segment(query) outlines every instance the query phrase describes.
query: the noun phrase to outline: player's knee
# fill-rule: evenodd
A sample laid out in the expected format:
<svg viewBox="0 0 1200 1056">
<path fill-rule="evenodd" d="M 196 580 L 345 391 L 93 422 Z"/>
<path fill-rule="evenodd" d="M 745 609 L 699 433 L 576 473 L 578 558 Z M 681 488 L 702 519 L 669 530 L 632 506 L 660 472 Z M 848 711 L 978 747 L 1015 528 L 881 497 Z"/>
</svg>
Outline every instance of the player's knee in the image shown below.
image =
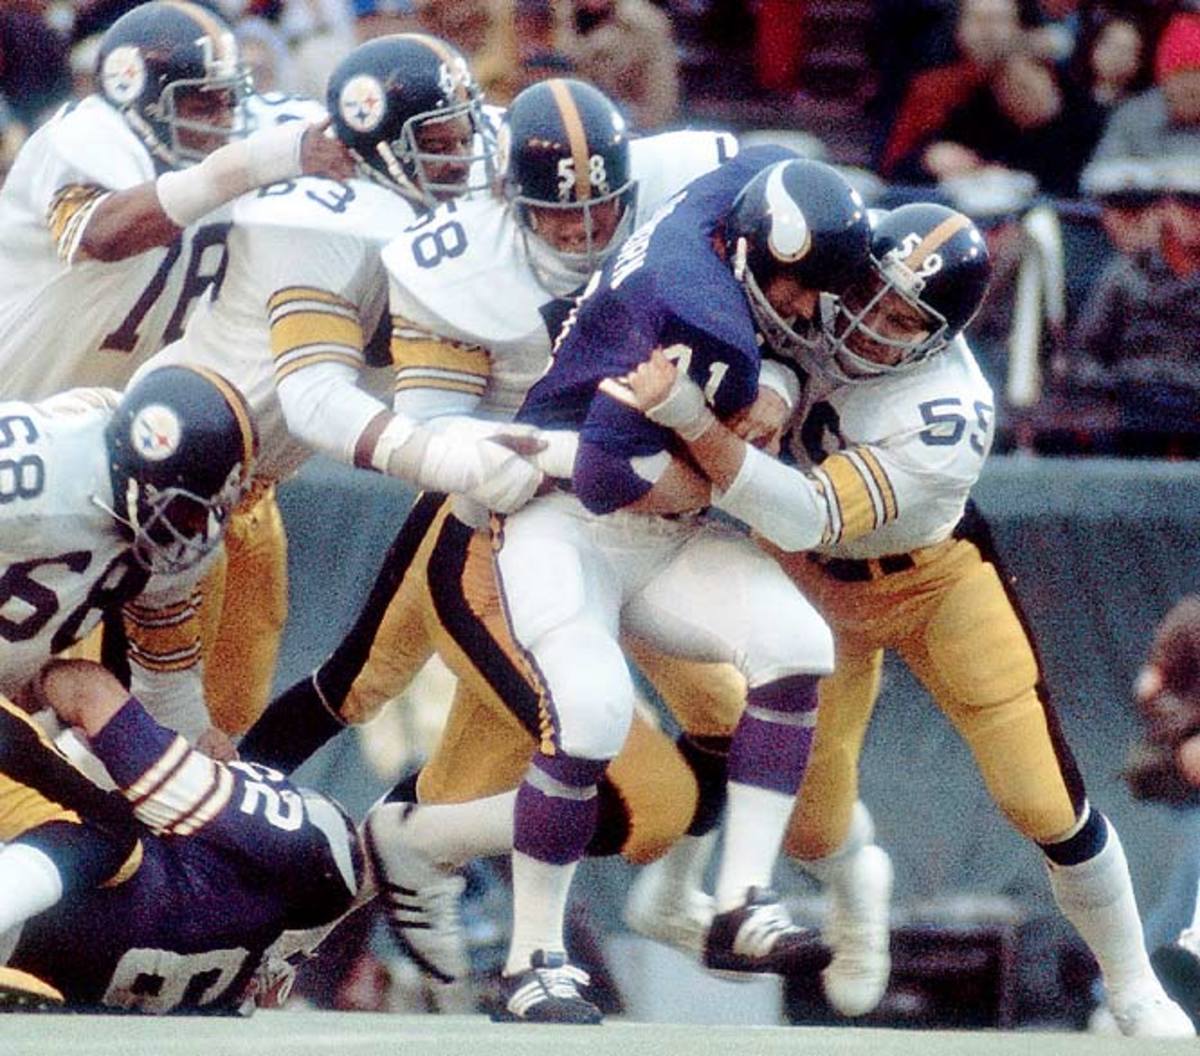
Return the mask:
<svg viewBox="0 0 1200 1056">
<path fill-rule="evenodd" d="M 585 621 L 547 633 L 538 641 L 533 652 L 552 697 L 552 706 L 557 712 L 560 744 L 564 751 L 582 758 L 611 759 L 621 750 L 633 718 L 635 689 L 628 667 L 617 643 L 600 627 Z"/>
<path fill-rule="evenodd" d="M 748 651 L 744 673 L 749 685 L 760 685 L 794 675 L 805 674 L 823 675 L 832 672 L 834 665 L 834 642 L 831 630 L 806 604 L 803 612 L 804 618 L 790 619 L 785 614 L 773 613 L 776 618 L 765 622 L 755 629 L 752 649 Z"/>
</svg>

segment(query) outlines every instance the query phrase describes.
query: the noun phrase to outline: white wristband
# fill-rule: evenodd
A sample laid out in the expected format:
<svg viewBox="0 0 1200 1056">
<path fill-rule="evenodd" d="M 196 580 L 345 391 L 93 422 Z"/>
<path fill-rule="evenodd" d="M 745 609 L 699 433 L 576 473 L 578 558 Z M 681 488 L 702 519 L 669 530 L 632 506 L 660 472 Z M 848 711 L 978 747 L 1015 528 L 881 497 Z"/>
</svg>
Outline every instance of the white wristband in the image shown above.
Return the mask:
<svg viewBox="0 0 1200 1056">
<path fill-rule="evenodd" d="M 662 401 L 646 410 L 644 415 L 650 420 L 673 430 L 684 440 L 688 442 L 695 440 L 708 429 L 715 419 L 707 406 L 703 392 L 685 372 L 679 371 L 668 394 Z"/>
<path fill-rule="evenodd" d="M 171 221 L 182 228 L 190 226 L 224 204 L 258 187 L 302 176 L 301 143 L 310 123 L 302 121 L 291 121 L 257 131 L 245 139 L 229 143 L 214 151 L 198 164 L 186 169 L 165 173 L 156 180 L 156 193 L 163 211 Z"/>
</svg>

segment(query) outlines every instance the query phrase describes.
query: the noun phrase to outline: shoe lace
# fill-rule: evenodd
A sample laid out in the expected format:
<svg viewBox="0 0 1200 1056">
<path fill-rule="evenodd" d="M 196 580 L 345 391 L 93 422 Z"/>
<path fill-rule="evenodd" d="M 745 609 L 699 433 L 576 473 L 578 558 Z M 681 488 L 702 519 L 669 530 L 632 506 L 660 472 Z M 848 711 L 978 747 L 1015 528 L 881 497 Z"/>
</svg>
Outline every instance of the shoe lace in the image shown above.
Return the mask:
<svg viewBox="0 0 1200 1056">
<path fill-rule="evenodd" d="M 536 978 L 541 986 L 550 997 L 565 1000 L 579 1000 L 578 987 L 590 984 L 590 976 L 586 971 L 568 963 L 557 967 L 539 967 L 533 969 Z"/>
<path fill-rule="evenodd" d="M 762 956 L 771 952 L 781 937 L 797 933 L 801 930 L 796 926 L 780 902 L 771 900 L 752 907 L 737 933 L 735 945 L 738 952 L 752 956 Z"/>
</svg>

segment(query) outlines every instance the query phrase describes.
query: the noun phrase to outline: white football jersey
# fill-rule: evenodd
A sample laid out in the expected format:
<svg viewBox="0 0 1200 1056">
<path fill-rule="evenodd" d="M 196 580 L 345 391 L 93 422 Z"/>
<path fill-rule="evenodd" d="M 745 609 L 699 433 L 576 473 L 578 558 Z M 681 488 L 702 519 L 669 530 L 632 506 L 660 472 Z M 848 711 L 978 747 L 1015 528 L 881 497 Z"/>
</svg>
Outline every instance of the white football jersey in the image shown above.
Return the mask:
<svg viewBox="0 0 1200 1056">
<path fill-rule="evenodd" d="M 159 175 L 150 153 L 117 111 L 97 95 L 67 105 L 31 136 L 20 152 L 0 194 L 0 392 L 0 398 L 35 399 L 69 387 L 93 385 L 123 387 L 137 366 L 165 343 L 181 335 L 189 313 L 224 267 L 229 215 L 227 206 L 185 230 L 178 241 L 117 262 L 90 260 L 80 250 L 80 239 L 92 212 L 107 193 L 129 189 Z M 250 111 L 259 123 L 315 116 L 324 111 L 311 101 L 274 96 L 250 100 Z"/>
<path fill-rule="evenodd" d="M 104 433 L 109 411 L 81 406 L 62 409 L 61 400 L 40 404 L 0 402 L 0 650 L 0 693 L 11 697 L 25 685 L 50 656 L 86 636 L 100 621 L 104 609 L 136 599 L 165 614 L 187 606 L 206 565 L 175 576 L 150 576 L 135 560 L 112 515 L 102 508 L 113 504 Z M 179 731 L 194 738 L 206 725 L 197 664 L 174 664 L 174 670 L 142 668 L 132 655 L 134 689 L 150 709 L 174 713 L 182 692 L 200 719 L 193 728 Z"/>
<path fill-rule="evenodd" d="M 198 307 L 181 338 L 153 357 L 139 373 L 166 364 L 195 364 L 218 371 L 242 390 L 255 415 L 261 441 L 255 476 L 277 481 L 292 473 L 313 451 L 290 433 L 277 390 L 277 380 L 312 364 L 336 362 L 360 371 L 365 365 L 365 347 L 383 324 L 379 340 L 386 341 L 387 282 L 379 256 L 380 248 L 415 218 L 414 206 L 396 192 L 369 180 L 355 179 L 345 183 L 308 177 L 243 195 L 234 205 L 227 269 L 213 296 Z M 272 348 L 272 323 L 289 331 L 286 350 Z"/>
<path fill-rule="evenodd" d="M 427 221 L 403 233 L 383 251 L 389 277 L 398 409 L 421 418 L 424 405 L 405 395 L 420 390 L 436 390 L 479 398 L 472 414 L 503 420 L 513 417 L 530 387 L 545 371 L 553 341 L 572 301 L 547 290 L 539 279 L 511 210 L 501 200 L 489 199 L 443 205 Z M 678 131 L 631 141 L 631 173 L 638 182 L 636 228 L 669 197 L 737 152 L 736 139 L 725 132 Z"/>
<path fill-rule="evenodd" d="M 944 352 L 910 372 L 824 388 L 815 380 L 803 398 L 792 436 L 792 453 L 802 467 L 819 466 L 831 513 L 835 542 L 819 550 L 838 557 L 871 558 L 910 551 L 945 540 L 955 527 L 992 444 L 995 415 L 993 393 L 961 336 Z"/>
</svg>

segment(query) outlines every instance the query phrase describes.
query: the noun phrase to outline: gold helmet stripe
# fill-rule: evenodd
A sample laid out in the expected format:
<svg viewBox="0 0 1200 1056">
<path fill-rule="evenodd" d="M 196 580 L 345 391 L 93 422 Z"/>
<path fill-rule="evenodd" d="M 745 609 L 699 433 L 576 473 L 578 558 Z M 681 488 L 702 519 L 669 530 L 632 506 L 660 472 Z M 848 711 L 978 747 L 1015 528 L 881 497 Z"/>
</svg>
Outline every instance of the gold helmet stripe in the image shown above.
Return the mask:
<svg viewBox="0 0 1200 1056">
<path fill-rule="evenodd" d="M 217 66 L 235 61 L 236 56 L 225 52 L 232 45 L 233 35 L 229 28 L 225 25 L 208 10 L 188 0 L 165 0 L 166 4 L 179 10 L 191 18 L 199 25 L 206 36 L 212 41 L 213 51 L 212 59 Z"/>
<path fill-rule="evenodd" d="M 912 270 L 919 272 L 927 257 L 947 242 L 955 233 L 971 225 L 971 220 L 962 213 L 955 213 L 945 219 L 926 235 L 910 254 L 903 259 L 903 263 Z"/>
<path fill-rule="evenodd" d="M 573 161 L 575 177 L 575 200 L 586 201 L 590 199 L 592 190 L 587 139 L 580 113 L 573 97 L 566 83 L 560 79 L 550 79 L 547 83 L 557 106 L 565 130 Z"/>
<path fill-rule="evenodd" d="M 469 99 L 467 86 L 460 78 L 453 76 L 455 72 L 456 57 L 443 41 L 436 37 L 425 34 L 414 33 L 404 35 L 428 47 L 446 67 L 451 74 L 455 96 L 459 102 L 465 102 Z"/>
<path fill-rule="evenodd" d="M 242 393 L 225 378 L 215 371 L 196 365 L 190 365 L 186 368 L 200 375 L 213 384 L 224 397 L 238 424 L 242 442 L 243 454 L 244 479 L 248 479 L 253 470 L 254 459 L 257 451 L 257 433 L 249 407 Z"/>
</svg>

